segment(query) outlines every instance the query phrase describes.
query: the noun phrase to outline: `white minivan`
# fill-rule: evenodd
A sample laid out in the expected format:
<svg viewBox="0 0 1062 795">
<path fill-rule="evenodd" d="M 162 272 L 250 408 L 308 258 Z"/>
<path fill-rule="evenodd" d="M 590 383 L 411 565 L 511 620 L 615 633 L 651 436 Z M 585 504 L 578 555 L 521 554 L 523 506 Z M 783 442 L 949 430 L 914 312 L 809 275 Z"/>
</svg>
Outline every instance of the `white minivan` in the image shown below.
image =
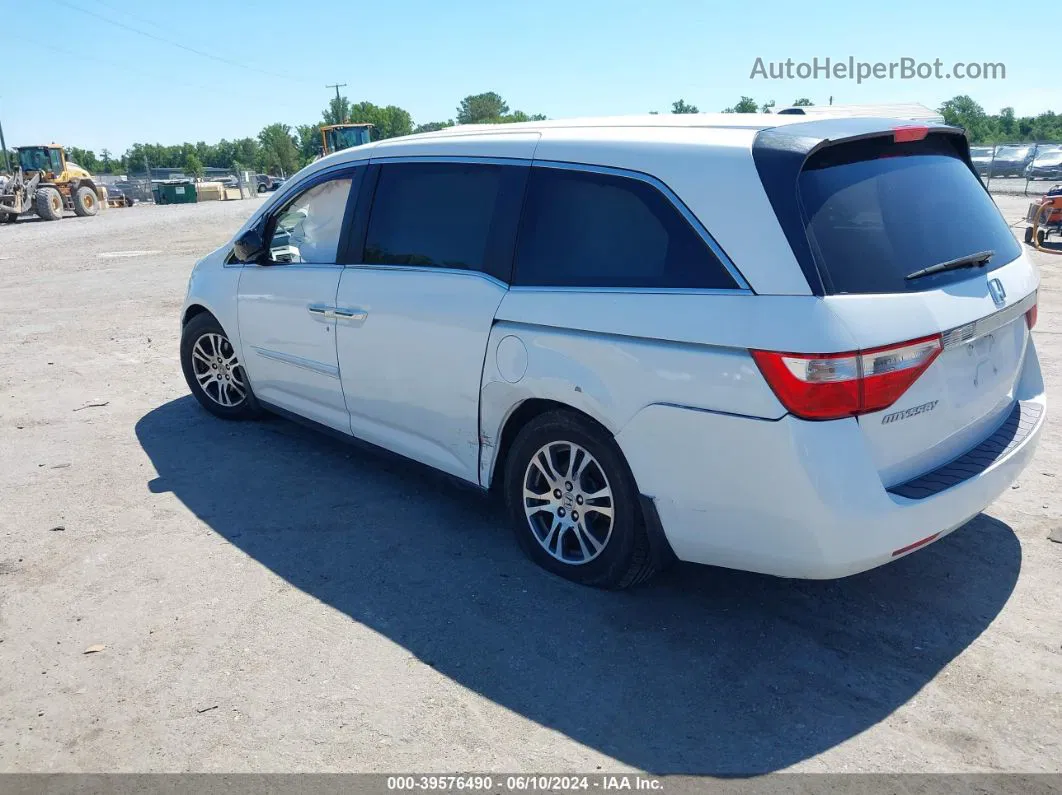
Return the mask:
<svg viewBox="0 0 1062 795">
<path fill-rule="evenodd" d="M 1013 482 L 1033 453 L 1046 417 L 1044 387 L 1031 329 L 1036 321 L 1038 274 L 978 180 L 963 131 L 942 125 L 914 126 L 887 119 L 735 115 L 654 116 L 463 127 L 379 142 L 339 152 L 300 171 L 263 204 L 231 241 L 195 265 L 182 314 L 181 362 L 198 402 L 221 418 L 246 418 L 269 409 L 379 446 L 504 496 L 519 544 L 533 560 L 554 573 L 591 586 L 622 587 L 643 581 L 673 558 L 803 579 L 837 578 L 874 567 L 923 547 L 970 520 Z"/>
</svg>

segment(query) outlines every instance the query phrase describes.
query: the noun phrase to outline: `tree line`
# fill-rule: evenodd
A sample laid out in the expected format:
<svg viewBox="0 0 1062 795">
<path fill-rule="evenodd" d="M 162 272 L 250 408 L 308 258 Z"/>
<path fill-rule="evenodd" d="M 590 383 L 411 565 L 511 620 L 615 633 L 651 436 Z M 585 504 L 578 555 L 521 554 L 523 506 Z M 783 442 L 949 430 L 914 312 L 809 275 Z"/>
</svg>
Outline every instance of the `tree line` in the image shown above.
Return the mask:
<svg viewBox="0 0 1062 795">
<path fill-rule="evenodd" d="M 442 129 L 456 124 L 497 123 L 543 120 L 545 116 L 512 109 L 497 92 L 486 92 L 462 98 L 452 119 L 415 124 L 409 112 L 395 105 L 379 106 L 367 101 L 352 103 L 345 95 L 332 98 L 318 122 L 293 126 L 283 123 L 269 124 L 256 136 L 208 144 L 204 142 L 171 145 L 135 143 L 124 154 L 116 155 L 105 149 L 99 152 L 73 147 L 68 148 L 68 158 L 94 173 L 141 173 L 147 168 L 178 168 L 198 177 L 206 166 L 231 170 L 246 168 L 266 173 L 292 173 L 313 160 L 320 148 L 320 127 L 324 125 L 347 122 L 372 124 L 372 139 L 377 140 Z M 974 144 L 1037 141 L 1062 141 L 1062 115 L 1050 111 L 1034 116 L 1018 117 L 1010 106 L 996 114 L 989 114 L 969 96 L 961 95 L 945 101 L 938 110 L 947 123 L 965 128 Z M 743 96 L 732 106 L 721 109 L 725 113 L 770 113 L 775 106 L 774 100 L 759 102 L 751 97 Z M 671 104 L 671 113 L 700 113 L 699 107 L 680 99 Z M 810 98 L 798 98 L 792 104 L 796 106 L 812 106 Z"/>
<path fill-rule="evenodd" d="M 97 152 L 76 147 L 67 147 L 68 158 L 95 174 L 142 173 L 148 168 L 181 168 L 186 174 L 200 176 L 206 167 L 234 170 L 245 168 L 272 174 L 291 174 L 314 159 L 321 150 L 321 126 L 340 123 L 372 123 L 371 138 L 377 140 L 442 129 L 456 124 L 499 123 L 544 120 L 546 115 L 513 110 L 497 92 L 486 92 L 462 98 L 452 119 L 415 124 L 409 111 L 395 105 L 379 106 L 368 101 L 352 102 L 346 96 L 337 96 L 330 101 L 318 122 L 293 126 L 283 123 L 269 124 L 255 136 L 232 140 L 223 139 L 213 145 L 203 142 L 174 145 L 135 143 L 123 155 L 116 155 L 105 149 Z"/>
</svg>

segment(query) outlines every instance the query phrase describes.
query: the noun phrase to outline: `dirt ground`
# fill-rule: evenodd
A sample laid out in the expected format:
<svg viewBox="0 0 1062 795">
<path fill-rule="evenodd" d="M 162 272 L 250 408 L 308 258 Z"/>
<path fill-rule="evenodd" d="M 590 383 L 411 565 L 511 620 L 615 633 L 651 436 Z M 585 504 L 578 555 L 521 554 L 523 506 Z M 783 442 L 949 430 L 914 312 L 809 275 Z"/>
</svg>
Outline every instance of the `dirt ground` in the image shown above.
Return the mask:
<svg viewBox="0 0 1062 795">
<path fill-rule="evenodd" d="M 1062 499 L 1062 433 L 1052 417 L 1032 467 L 990 510 L 944 540 L 885 568 L 837 582 L 788 581 L 704 567 L 681 566 L 634 592 L 602 593 L 555 580 L 522 558 L 496 505 L 420 468 L 324 437 L 283 420 L 229 425 L 204 413 L 188 395 L 178 364 L 179 310 L 193 260 L 226 239 L 258 204 L 253 201 L 109 210 L 99 217 L 0 228 L 0 771 L 648 771 L 658 773 L 742 773 L 776 771 L 1062 771 L 1062 542 Z M 1050 392 L 1062 395 L 1062 257 L 1036 253 L 1043 278 L 1036 336 Z M 1023 218 L 1026 198 L 1000 197 L 1008 221 Z"/>
</svg>

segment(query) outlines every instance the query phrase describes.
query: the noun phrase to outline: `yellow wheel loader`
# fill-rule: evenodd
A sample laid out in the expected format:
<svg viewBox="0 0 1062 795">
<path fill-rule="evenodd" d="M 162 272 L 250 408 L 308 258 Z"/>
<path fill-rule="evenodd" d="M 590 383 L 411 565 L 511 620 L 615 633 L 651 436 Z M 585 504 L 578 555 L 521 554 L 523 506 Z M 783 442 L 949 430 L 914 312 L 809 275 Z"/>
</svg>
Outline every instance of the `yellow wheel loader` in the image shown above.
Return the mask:
<svg viewBox="0 0 1062 795">
<path fill-rule="evenodd" d="M 34 212 L 44 220 L 61 220 L 64 210 L 72 210 L 77 216 L 95 216 L 99 211 L 101 204 L 107 202 L 106 188 L 97 185 L 90 172 L 67 159 L 63 146 L 51 145 L 17 147 L 18 166 L 14 174 L 0 185 L 0 223 L 16 221 L 20 215 Z"/>
<path fill-rule="evenodd" d="M 323 157 L 344 149 L 369 143 L 371 139 L 371 130 L 374 125 L 367 123 L 345 123 L 341 124 L 321 126 L 321 151 L 319 157 Z"/>
</svg>

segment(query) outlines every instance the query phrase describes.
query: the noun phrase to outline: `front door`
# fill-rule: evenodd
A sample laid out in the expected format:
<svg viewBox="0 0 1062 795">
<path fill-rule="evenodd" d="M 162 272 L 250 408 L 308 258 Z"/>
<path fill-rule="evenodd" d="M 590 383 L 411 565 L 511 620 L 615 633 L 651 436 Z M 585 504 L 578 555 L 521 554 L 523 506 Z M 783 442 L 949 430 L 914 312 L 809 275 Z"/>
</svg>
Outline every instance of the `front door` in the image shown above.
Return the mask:
<svg viewBox="0 0 1062 795">
<path fill-rule="evenodd" d="M 485 350 L 497 308 L 506 292 L 521 198 L 528 171 L 526 166 L 451 162 L 400 163 L 373 166 L 367 179 L 377 179 L 360 263 L 344 269 L 336 301 L 336 331 L 341 377 L 354 435 L 472 482 L 479 483 L 479 396 Z"/>
<path fill-rule="evenodd" d="M 238 296 L 238 315 L 244 362 L 252 388 L 260 400 L 349 434 L 349 421 L 342 390 L 335 340 L 335 298 L 343 268 L 337 261 L 356 174 L 349 170 L 317 175 L 267 219 L 265 228 L 269 241 L 269 255 L 260 263 L 246 265 L 241 274 Z"/>
</svg>

